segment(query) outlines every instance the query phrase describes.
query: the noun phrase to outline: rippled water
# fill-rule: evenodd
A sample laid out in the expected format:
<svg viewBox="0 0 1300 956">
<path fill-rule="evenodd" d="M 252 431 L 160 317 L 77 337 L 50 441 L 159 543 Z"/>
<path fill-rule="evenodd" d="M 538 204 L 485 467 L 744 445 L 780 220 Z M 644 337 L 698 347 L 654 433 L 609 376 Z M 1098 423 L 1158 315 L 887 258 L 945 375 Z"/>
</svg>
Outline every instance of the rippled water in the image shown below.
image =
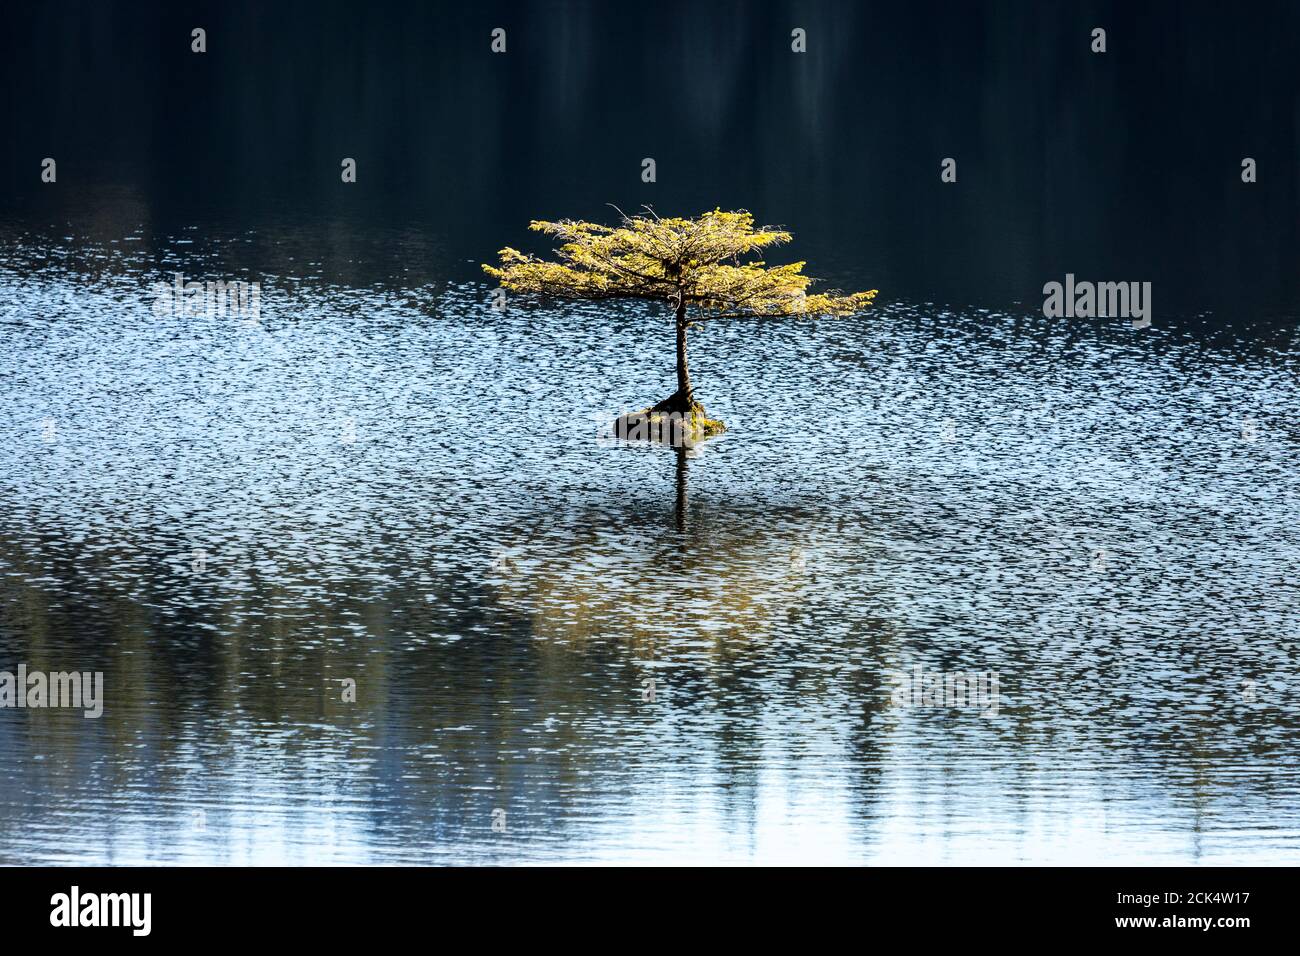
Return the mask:
<svg viewBox="0 0 1300 956">
<path fill-rule="evenodd" d="M 741 323 L 692 333 L 692 365 L 701 399 L 731 430 L 691 453 L 602 439 L 603 424 L 672 390 L 670 318 L 642 306 L 491 310 L 487 285 L 468 279 L 401 282 L 402 262 L 425 254 L 398 236 L 392 280 L 339 285 L 312 257 L 314 241 L 190 234 L 159 245 L 13 234 L 0 265 L 0 667 L 105 672 L 103 718 L 55 710 L 0 710 L 0 862 L 346 862 L 741 861 L 1277 863 L 1300 850 L 1297 660 L 1297 354 L 1288 334 L 1234 336 L 1194 316 L 1137 331 L 1121 320 L 1044 320 L 1035 303 L 1011 314 L 890 299 L 863 318 L 810 324 Z M 287 268 L 261 274 L 261 321 L 154 315 L 149 285 L 179 270 L 191 279 L 238 278 L 239 244 L 267 242 Z M 893 675 L 915 669 L 996 673 L 998 710 L 893 706 Z"/>
</svg>

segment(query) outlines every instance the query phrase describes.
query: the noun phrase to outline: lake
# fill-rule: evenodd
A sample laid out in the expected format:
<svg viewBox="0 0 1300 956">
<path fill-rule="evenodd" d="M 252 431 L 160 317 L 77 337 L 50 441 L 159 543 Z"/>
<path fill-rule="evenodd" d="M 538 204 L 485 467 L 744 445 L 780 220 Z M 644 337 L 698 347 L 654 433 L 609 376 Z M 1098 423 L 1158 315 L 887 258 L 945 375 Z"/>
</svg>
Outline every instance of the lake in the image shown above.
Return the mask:
<svg viewBox="0 0 1300 956">
<path fill-rule="evenodd" d="M 670 32 L 647 12 L 569 5 L 565 17 L 519 8 L 504 63 L 487 52 L 490 14 L 447 10 L 350 20 L 342 3 L 306 23 L 237 3 L 211 21 L 208 62 L 189 53 L 187 17 L 165 10 L 23 12 L 5 69 L 15 130 L 0 217 L 0 670 L 102 672 L 103 716 L 67 709 L 0 709 L 0 863 L 503 863 L 1284 864 L 1300 852 L 1300 706 L 1292 689 L 1300 657 L 1297 210 L 1293 85 L 1295 29 L 1215 21 L 1190 3 L 1116 15 L 1106 74 L 1087 52 L 1088 19 L 1020 4 L 950 13 L 811 6 L 809 60 L 791 66 L 784 8 L 763 7 L 739 24 L 719 7 Z M 542 249 L 527 220 L 560 214 L 605 219 L 647 201 L 666 213 L 744 207 L 796 234 L 774 260 L 802 259 L 833 288 L 882 290 L 874 308 L 853 319 L 719 323 L 690 333 L 696 394 L 729 431 L 688 451 L 609 438 L 613 418 L 667 396 L 674 386 L 672 313 L 640 303 L 510 303 L 499 311 L 478 266 L 505 245 Z M 1043 316 L 1042 285 L 1065 278 L 1153 282 L 1153 322 Z M 192 315 L 156 308 L 156 285 L 183 279 L 258 282 L 258 316 Z M 952 707 L 910 692 L 930 676 L 977 675 L 994 698 Z M 1217 144 L 1180 138 L 1194 116 L 1220 123 Z M 1242 184 L 1239 160 L 1259 153 L 1261 181 Z M 58 183 L 40 183 L 39 158 L 58 157 Z M 346 156 L 359 157 L 356 189 L 338 180 Z M 665 90 L 637 71 L 663 56 Z M 65 71 L 51 86 L 30 71 L 47 60 Z M 640 182 L 642 157 L 658 157 L 659 182 Z M 939 181 L 944 156 L 958 156 L 958 183 Z"/>
</svg>

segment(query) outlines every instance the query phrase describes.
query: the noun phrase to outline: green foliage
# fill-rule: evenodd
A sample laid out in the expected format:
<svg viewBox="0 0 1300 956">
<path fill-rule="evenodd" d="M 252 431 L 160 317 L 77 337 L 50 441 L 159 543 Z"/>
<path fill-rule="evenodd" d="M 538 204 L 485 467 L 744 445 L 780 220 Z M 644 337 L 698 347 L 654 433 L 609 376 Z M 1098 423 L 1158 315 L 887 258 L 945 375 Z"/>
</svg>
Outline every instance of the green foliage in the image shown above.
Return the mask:
<svg viewBox="0 0 1300 956">
<path fill-rule="evenodd" d="M 835 293 L 808 294 L 814 280 L 802 274 L 804 262 L 770 267 L 762 260 L 742 262 L 744 256 L 790 241 L 791 233 L 771 227 L 756 227 L 751 213 L 714 210 L 692 219 L 658 217 L 653 213 L 623 218 L 618 227 L 571 220 L 557 222 L 533 221 L 529 228 L 559 238 L 558 261 L 543 260 L 508 247 L 500 251 L 501 266 L 482 266 L 508 291 L 587 300 L 629 298 L 662 301 L 674 306 L 694 306 L 699 313 L 692 320 L 752 316 L 839 316 L 857 313 L 872 303 L 877 290 L 846 295 Z"/>
</svg>

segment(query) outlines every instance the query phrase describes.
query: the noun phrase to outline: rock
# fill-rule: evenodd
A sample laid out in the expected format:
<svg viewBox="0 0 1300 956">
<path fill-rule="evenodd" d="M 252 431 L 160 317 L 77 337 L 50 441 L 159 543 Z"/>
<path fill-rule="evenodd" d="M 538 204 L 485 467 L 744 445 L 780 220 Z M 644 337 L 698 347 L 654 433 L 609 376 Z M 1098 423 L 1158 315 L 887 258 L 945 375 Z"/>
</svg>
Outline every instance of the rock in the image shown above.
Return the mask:
<svg viewBox="0 0 1300 956">
<path fill-rule="evenodd" d="M 721 421 L 708 418 L 703 408 L 697 402 L 688 411 L 674 411 L 660 410 L 657 406 L 620 416 L 614 423 L 614 435 L 620 439 L 631 441 L 647 441 L 672 447 L 691 448 L 705 439 L 724 432 L 726 427 Z"/>
</svg>

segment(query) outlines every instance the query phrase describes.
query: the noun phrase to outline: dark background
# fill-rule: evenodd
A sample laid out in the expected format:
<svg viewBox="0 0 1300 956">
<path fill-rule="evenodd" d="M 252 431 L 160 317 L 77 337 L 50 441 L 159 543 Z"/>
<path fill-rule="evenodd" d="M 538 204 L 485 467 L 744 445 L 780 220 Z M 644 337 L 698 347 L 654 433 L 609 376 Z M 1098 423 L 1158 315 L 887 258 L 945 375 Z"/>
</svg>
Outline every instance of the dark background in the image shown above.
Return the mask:
<svg viewBox="0 0 1300 956">
<path fill-rule="evenodd" d="M 268 268 L 266 237 L 330 236 L 325 275 L 344 282 L 466 280 L 503 244 L 538 248 L 524 228 L 531 217 L 600 217 L 651 202 L 662 215 L 741 207 L 795 232 L 796 244 L 779 257 L 803 258 L 833 285 L 879 287 L 882 302 L 899 299 L 1037 311 L 1043 283 L 1070 272 L 1093 281 L 1152 281 L 1157 321 L 1213 310 L 1218 323 L 1288 321 L 1300 302 L 1297 223 L 1300 206 L 1300 5 L 1182 2 L 822 3 L 376 3 L 30 3 L 6 5 L 0 37 L 3 138 L 0 220 L 6 232 L 105 240 L 138 228 L 147 243 L 193 229 L 199 236 L 256 234 L 237 267 Z M 958 184 L 940 183 L 942 158 L 958 159 Z M 40 183 L 40 160 L 58 160 L 58 184 Z M 190 29 L 207 29 L 208 53 L 190 53 Z M 1108 29 L 1108 53 L 1089 52 L 1093 27 Z M 359 182 L 340 183 L 340 160 L 357 159 Z M 490 53 L 490 30 L 508 30 L 508 53 Z M 808 53 L 791 53 L 790 30 L 807 29 Z M 1244 156 L 1258 160 L 1258 183 L 1240 182 Z M 657 159 L 658 183 L 641 183 L 642 158 Z"/>
</svg>

